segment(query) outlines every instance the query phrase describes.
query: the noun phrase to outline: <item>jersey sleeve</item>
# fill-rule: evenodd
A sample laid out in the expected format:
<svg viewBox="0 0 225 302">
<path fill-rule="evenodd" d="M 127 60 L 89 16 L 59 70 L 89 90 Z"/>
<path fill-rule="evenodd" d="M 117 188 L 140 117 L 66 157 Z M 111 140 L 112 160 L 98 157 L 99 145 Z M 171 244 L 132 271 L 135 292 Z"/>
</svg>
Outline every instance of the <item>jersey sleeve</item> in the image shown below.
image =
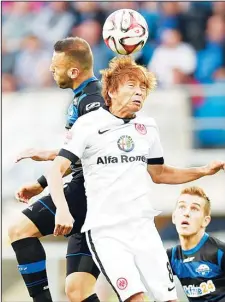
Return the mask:
<svg viewBox="0 0 225 302">
<path fill-rule="evenodd" d="M 173 263 L 172 254 L 173 248 L 168 249 L 166 250 L 169 261 L 173 274 L 175 275 L 175 273 L 173 269 L 173 265 L 172 261 Z"/>
<path fill-rule="evenodd" d="M 71 130 L 71 128 L 78 118 L 78 110 L 76 106 L 75 106 L 73 102 L 72 102 L 69 107 L 67 111 L 66 124 L 65 128 L 69 130 L 70 128 Z"/>
<path fill-rule="evenodd" d="M 81 100 L 80 101 L 78 107 L 78 116 L 81 116 L 85 114 L 98 109 L 104 105 L 104 100 L 102 96 L 98 94 L 94 94 L 92 95 L 88 95 Z"/>
<path fill-rule="evenodd" d="M 218 246 L 217 259 L 218 257 L 218 264 L 221 268 L 223 271 L 224 273 L 225 271 L 225 243 L 221 241 L 219 241 Z"/>
<path fill-rule="evenodd" d="M 160 141 L 159 132 L 157 126 L 154 126 L 152 132 L 152 139 L 151 144 L 147 158 L 147 163 L 150 165 L 160 165 L 164 164 L 163 151 L 163 149 Z"/>
<path fill-rule="evenodd" d="M 74 165 L 80 157 L 81 159 L 82 157 L 86 147 L 87 137 L 88 139 L 87 123 L 81 118 L 79 118 L 73 126 L 70 131 L 70 138 L 62 147 L 58 155 L 69 159 Z"/>
</svg>

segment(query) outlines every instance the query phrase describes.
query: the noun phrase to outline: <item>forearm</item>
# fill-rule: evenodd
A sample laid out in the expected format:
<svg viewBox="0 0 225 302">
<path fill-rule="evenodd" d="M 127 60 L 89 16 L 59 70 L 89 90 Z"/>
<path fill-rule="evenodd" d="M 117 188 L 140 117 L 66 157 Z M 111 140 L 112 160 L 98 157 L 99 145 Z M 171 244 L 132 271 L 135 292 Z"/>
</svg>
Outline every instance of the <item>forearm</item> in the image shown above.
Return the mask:
<svg viewBox="0 0 225 302">
<path fill-rule="evenodd" d="M 43 160 L 49 161 L 49 160 L 53 161 L 58 154 L 59 153 L 59 149 L 55 149 L 57 150 L 52 150 L 42 151 L 42 154 L 39 154 L 45 159 Z"/>
<path fill-rule="evenodd" d="M 53 167 L 49 173 L 47 177 L 47 180 L 50 193 L 53 201 L 57 209 L 58 208 L 68 207 L 67 202 L 65 198 L 63 187 L 62 174 L 56 167 Z"/>
<path fill-rule="evenodd" d="M 43 189 L 45 189 L 48 185 L 48 183 L 46 178 L 43 174 L 40 178 L 38 178 L 37 182 L 40 184 Z M 65 177 L 71 174 L 72 172 L 71 168 L 69 167 L 66 171 L 62 177 Z"/>
<path fill-rule="evenodd" d="M 164 165 L 162 172 L 157 176 L 155 178 L 154 182 L 158 183 L 169 184 L 181 184 L 196 180 L 206 175 L 205 171 L 205 167 L 185 168 L 182 169 Z"/>
</svg>

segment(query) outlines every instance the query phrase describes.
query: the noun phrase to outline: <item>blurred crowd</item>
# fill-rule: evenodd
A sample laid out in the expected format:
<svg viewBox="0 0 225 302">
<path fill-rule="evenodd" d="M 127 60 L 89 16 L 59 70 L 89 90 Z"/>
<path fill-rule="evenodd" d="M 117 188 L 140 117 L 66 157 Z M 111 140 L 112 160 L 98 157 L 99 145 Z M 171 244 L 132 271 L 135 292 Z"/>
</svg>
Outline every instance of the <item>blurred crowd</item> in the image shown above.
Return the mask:
<svg viewBox="0 0 225 302">
<path fill-rule="evenodd" d="M 54 43 L 59 39 L 69 36 L 80 36 L 88 41 L 92 49 L 95 58 L 94 69 L 95 75 L 100 78 L 99 70 L 107 67 L 109 60 L 115 55 L 105 44 L 102 38 L 102 27 L 109 14 L 118 9 L 129 8 L 140 12 L 145 18 L 149 27 L 149 38 L 145 46 L 141 51 L 134 55 L 137 62 L 146 66 L 157 75 L 159 87 L 170 87 L 175 85 L 190 84 L 184 86 L 198 91 L 198 95 L 191 96 L 192 115 L 200 121 L 204 118 L 222 118 L 220 127 L 214 125 L 215 129 L 200 129 L 195 132 L 195 147 L 225 147 L 225 99 L 224 95 L 225 73 L 225 2 L 206 2 L 202 1 L 196 2 L 144 2 L 140 1 L 130 2 L 81 2 L 77 1 L 65 2 L 12 2 L 4 1 L 2 5 L 2 92 L 8 92 L 19 91 L 25 89 L 36 89 L 55 86 L 49 69 Z M 203 84 L 210 84 L 214 82 L 213 91 L 210 95 Z"/>
<path fill-rule="evenodd" d="M 91 45 L 95 59 L 95 75 L 100 77 L 99 70 L 106 67 L 109 60 L 115 55 L 105 45 L 102 39 L 102 26 L 109 13 L 121 8 L 129 8 L 139 11 L 145 18 L 148 24 L 150 34 L 148 42 L 142 51 L 136 55 L 136 60 L 150 68 L 157 76 L 160 86 L 197 82 L 204 83 L 211 83 L 225 78 L 225 2 L 126 2 L 75 2 L 2 2 L 2 60 L 3 92 L 7 92 L 30 88 L 48 87 L 54 85 L 48 69 L 50 62 L 54 43 L 61 38 L 68 36 L 79 36 L 85 38 Z"/>
</svg>

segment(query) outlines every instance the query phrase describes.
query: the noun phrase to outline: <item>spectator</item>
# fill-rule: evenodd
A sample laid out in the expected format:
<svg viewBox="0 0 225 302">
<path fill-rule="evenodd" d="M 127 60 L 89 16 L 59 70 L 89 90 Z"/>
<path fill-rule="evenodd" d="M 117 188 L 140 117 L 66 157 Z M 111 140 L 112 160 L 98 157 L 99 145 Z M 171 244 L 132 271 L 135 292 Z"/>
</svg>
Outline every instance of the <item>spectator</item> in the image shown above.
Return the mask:
<svg viewBox="0 0 225 302">
<path fill-rule="evenodd" d="M 7 49 L 14 51 L 15 51 L 19 50 L 21 41 L 22 41 L 24 37 L 31 33 L 31 28 L 30 30 L 34 18 L 34 14 L 31 11 L 31 7 L 29 2 L 13 2 L 12 4 L 10 13 L 8 14 L 7 15 L 4 21 L 2 31 L 3 38 L 5 39 Z"/>
<path fill-rule="evenodd" d="M 15 77 L 12 74 L 4 73 L 2 75 L 2 92 L 4 93 L 15 92 L 17 89 L 16 85 L 16 81 Z"/>
<path fill-rule="evenodd" d="M 180 24 L 180 17 L 181 9 L 180 4 L 181 3 L 168 1 L 169 2 L 162 2 L 158 4 L 159 6 L 159 17 L 157 27 L 157 31 L 156 38 L 159 42 L 162 32 L 166 29 L 178 29 Z"/>
<path fill-rule="evenodd" d="M 29 88 L 36 88 L 50 86 L 52 83 L 52 78 L 48 68 L 50 65 L 51 60 L 51 56 L 49 52 L 45 51 L 41 46 L 41 41 L 35 36 L 29 36 L 25 38 L 22 44 L 22 50 L 18 55 L 16 59 L 15 68 L 15 75 L 17 78 L 18 86 L 20 89 Z"/>
<path fill-rule="evenodd" d="M 225 25 L 224 18 L 219 15 L 215 15 L 210 17 L 207 23 L 206 36 L 207 41 L 204 49 L 198 52 L 197 57 L 197 69 L 195 73 L 196 79 L 203 83 L 211 83 L 213 79 L 212 78 L 213 74 L 217 69 L 222 67 L 224 63 L 224 55 L 225 33 Z"/>
<path fill-rule="evenodd" d="M 223 17 L 225 17 L 225 2 L 223 1 L 217 1 L 219 2 L 215 1 L 217 2 L 213 2 L 212 6 L 212 10 L 214 15 L 219 15 Z"/>
<path fill-rule="evenodd" d="M 167 29 L 162 32 L 162 44 L 157 47 L 154 52 L 151 60 L 148 66 L 151 71 L 155 73 L 159 82 L 162 86 L 166 86 L 170 85 L 174 83 L 174 77 L 173 70 L 176 69 L 185 75 L 189 75 L 193 73 L 195 69 L 196 65 L 196 55 L 194 49 L 189 45 L 181 41 L 181 34 L 178 30 L 172 29 Z"/>
<path fill-rule="evenodd" d="M 78 36 L 83 38 L 89 43 L 93 53 L 94 57 L 94 72 L 97 77 L 100 78 L 100 74 L 99 71 L 107 67 L 109 61 L 114 55 L 112 51 L 108 49 L 108 48 L 102 40 L 101 36 L 101 32 L 102 28 L 100 24 L 97 20 L 86 20 L 77 27 L 75 27 L 72 31 L 72 35 L 74 36 Z"/>
<path fill-rule="evenodd" d="M 205 42 L 205 33 L 207 21 L 211 13 L 210 9 L 206 6 L 202 5 L 200 7 L 195 5 L 192 3 L 187 11 L 183 12 L 180 18 L 180 29 L 182 33 L 183 37 L 183 40 L 187 43 L 191 44 L 195 49 L 196 50 L 200 50 L 204 48 Z"/>
<path fill-rule="evenodd" d="M 71 29 L 74 22 L 73 14 L 67 10 L 68 6 L 68 2 L 48 2 L 48 4 L 42 9 L 41 13 L 37 15 L 32 24 L 33 33 L 51 47 L 58 40 L 64 37 L 66 37 Z"/>
<path fill-rule="evenodd" d="M 87 20 L 93 19 L 96 20 L 102 25 L 104 24 L 106 17 L 106 15 L 101 8 L 100 3 L 96 2 L 83 2 L 80 1 L 76 2 L 72 2 L 71 5 L 75 11 L 75 13 L 78 13 L 79 17 L 78 16 L 79 22 L 80 23 L 81 23 Z"/>
<path fill-rule="evenodd" d="M 2 46 L 2 72 L 5 73 L 9 73 L 9 74 L 13 73 L 15 64 L 15 60 L 16 54 L 15 52 L 10 52 L 7 47 L 7 44 L 4 38 L 3 37 Z"/>
<path fill-rule="evenodd" d="M 159 21 L 159 13 L 157 9 L 157 2 L 143 2 L 142 1 L 141 6 L 138 11 L 140 12 L 145 19 L 148 25 L 149 31 L 149 40 L 155 40 L 157 31 L 157 25 Z"/>
<path fill-rule="evenodd" d="M 225 116 L 225 89 L 224 91 L 225 83 L 225 68 L 219 68 L 213 75 L 214 85 L 209 87 L 210 91 L 210 95 L 205 97 L 204 102 L 199 106 L 195 108 L 194 114 L 195 118 L 201 121 L 205 119 L 209 119 L 208 125 L 210 125 L 205 129 L 201 129 L 195 132 L 195 139 L 198 147 L 205 148 L 225 148 L 225 122 L 224 124 Z M 214 122 L 210 122 L 210 118 L 214 118 Z M 209 126 L 213 125 L 213 127 Z"/>
</svg>

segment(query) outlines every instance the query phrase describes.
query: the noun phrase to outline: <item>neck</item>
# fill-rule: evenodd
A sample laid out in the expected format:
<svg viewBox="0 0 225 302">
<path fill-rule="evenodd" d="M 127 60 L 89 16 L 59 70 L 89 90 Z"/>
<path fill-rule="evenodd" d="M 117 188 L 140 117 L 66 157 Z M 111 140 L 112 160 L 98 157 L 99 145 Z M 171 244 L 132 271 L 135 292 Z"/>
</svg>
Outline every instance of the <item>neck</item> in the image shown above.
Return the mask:
<svg viewBox="0 0 225 302">
<path fill-rule="evenodd" d="M 195 247 L 201 240 L 205 233 L 205 229 L 202 230 L 196 234 L 195 234 L 188 236 L 179 236 L 181 246 L 183 250 L 189 250 Z"/>
<path fill-rule="evenodd" d="M 81 84 L 85 81 L 94 76 L 94 75 L 93 71 L 90 71 L 90 72 L 82 74 L 79 75 L 77 79 L 74 80 L 71 88 L 74 90 L 74 89 L 78 88 L 80 84 Z"/>
<path fill-rule="evenodd" d="M 123 108 L 117 106 L 119 105 L 112 104 L 109 107 L 109 111 L 114 115 L 120 118 L 133 118 L 135 117 L 135 113 L 133 112 L 128 111 L 127 109 L 123 107 Z"/>
</svg>

